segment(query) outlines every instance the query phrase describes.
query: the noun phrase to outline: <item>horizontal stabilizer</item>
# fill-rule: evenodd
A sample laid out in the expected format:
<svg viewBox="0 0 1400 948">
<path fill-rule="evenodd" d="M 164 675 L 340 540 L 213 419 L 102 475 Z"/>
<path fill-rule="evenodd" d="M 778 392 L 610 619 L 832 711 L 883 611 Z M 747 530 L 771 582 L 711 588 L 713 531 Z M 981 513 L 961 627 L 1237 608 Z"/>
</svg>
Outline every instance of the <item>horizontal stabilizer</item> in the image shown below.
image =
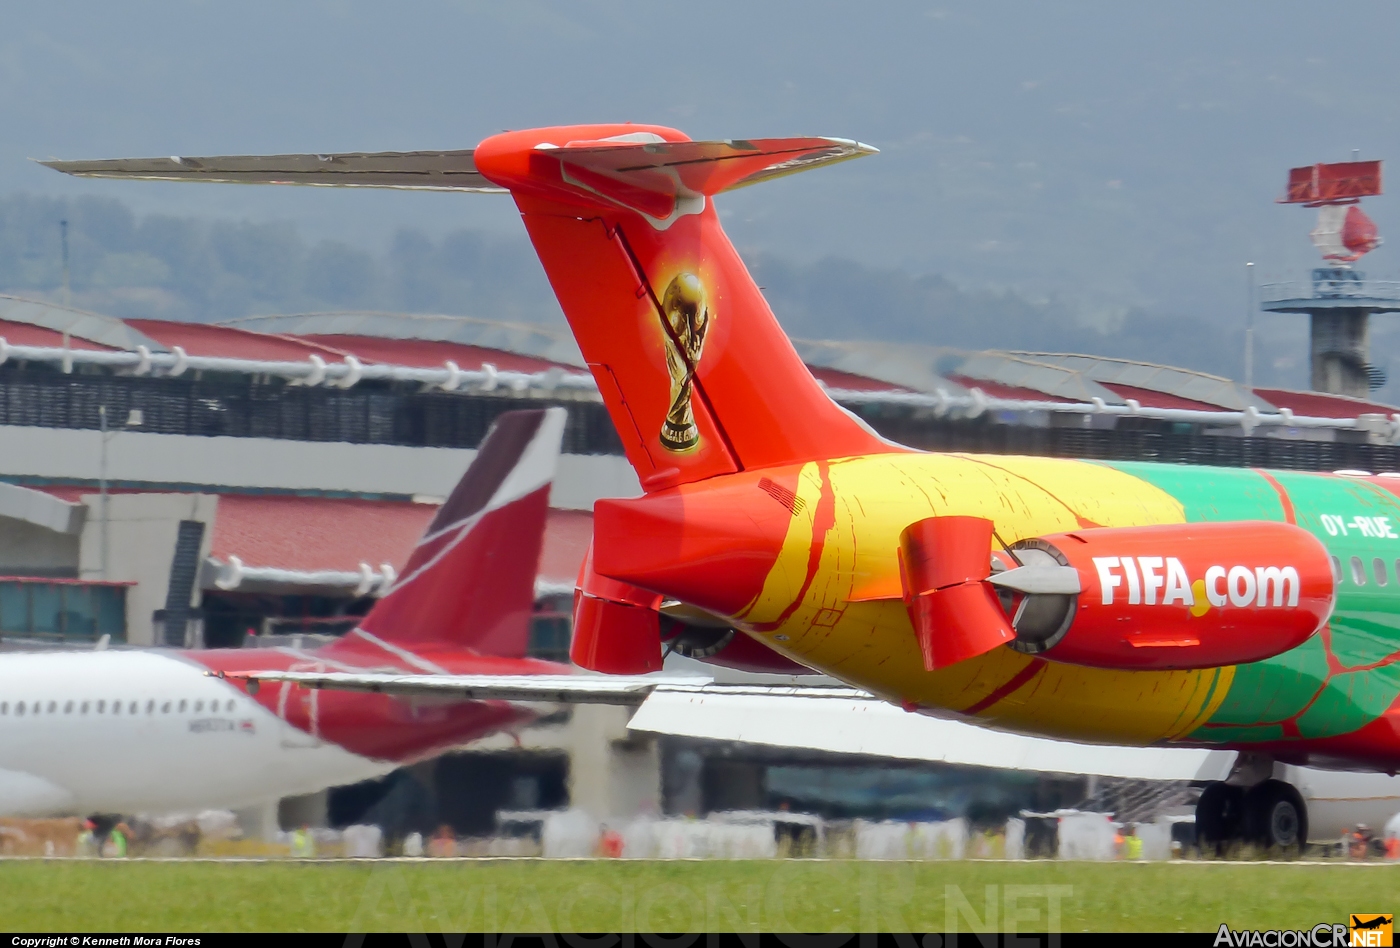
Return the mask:
<svg viewBox="0 0 1400 948">
<path fill-rule="evenodd" d="M 535 149 L 557 157 L 567 165 L 650 191 L 674 196 L 682 192 L 712 195 L 824 165 L 877 153 L 875 148 L 856 141 L 838 138 L 814 137 L 708 141 L 666 141 L 650 132 L 599 141 L 574 141 L 561 146 L 542 144 Z"/>
<path fill-rule="evenodd" d="M 172 157 L 74 161 L 46 160 L 38 162 L 63 173 L 82 177 L 199 181 L 222 183 L 277 184 L 482 192 L 504 192 L 477 172 L 472 150 L 468 150 L 256 156 Z"/>
<path fill-rule="evenodd" d="M 483 700 L 526 701 L 578 704 L 638 705 L 658 687 L 704 688 L 710 679 L 696 677 L 571 675 L 458 675 L 440 674 L 406 675 L 378 672 L 353 673 L 333 672 L 254 671 L 220 675 L 230 679 L 247 681 L 255 692 L 254 682 L 290 682 L 307 688 L 380 693 L 405 697 L 435 697 Z"/>
</svg>

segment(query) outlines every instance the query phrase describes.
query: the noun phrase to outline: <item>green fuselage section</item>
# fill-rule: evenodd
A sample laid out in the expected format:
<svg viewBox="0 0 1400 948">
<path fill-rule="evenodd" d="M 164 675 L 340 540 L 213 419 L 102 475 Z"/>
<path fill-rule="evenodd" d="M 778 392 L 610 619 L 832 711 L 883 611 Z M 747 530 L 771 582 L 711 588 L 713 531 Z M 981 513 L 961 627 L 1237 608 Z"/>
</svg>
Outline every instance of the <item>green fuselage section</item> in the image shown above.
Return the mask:
<svg viewBox="0 0 1400 948">
<path fill-rule="evenodd" d="M 1210 717 L 1186 738 L 1192 741 L 1271 744 L 1323 740 L 1355 732 L 1400 709 L 1400 499 L 1372 477 L 1178 466 L 1116 461 L 1107 465 L 1148 482 L 1180 501 L 1188 521 L 1290 520 L 1317 537 L 1331 553 L 1337 587 L 1336 605 L 1328 627 L 1301 646 L 1267 660 L 1237 667 L 1226 697 Z"/>
</svg>

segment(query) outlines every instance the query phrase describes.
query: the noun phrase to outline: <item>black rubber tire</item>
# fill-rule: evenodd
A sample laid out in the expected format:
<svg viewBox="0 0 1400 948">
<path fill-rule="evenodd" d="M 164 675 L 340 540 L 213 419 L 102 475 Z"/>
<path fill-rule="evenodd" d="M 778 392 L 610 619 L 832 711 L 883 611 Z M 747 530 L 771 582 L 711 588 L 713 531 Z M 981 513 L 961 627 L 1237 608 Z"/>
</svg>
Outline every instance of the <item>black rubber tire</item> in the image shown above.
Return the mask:
<svg viewBox="0 0 1400 948">
<path fill-rule="evenodd" d="M 1228 845 L 1241 839 L 1244 829 L 1244 793 L 1240 788 L 1220 782 L 1211 782 L 1205 787 L 1198 801 L 1196 809 L 1196 822 L 1197 844 L 1203 855 L 1221 855 Z"/>
<path fill-rule="evenodd" d="M 1285 781 L 1268 780 L 1250 789 L 1244 799 L 1245 835 L 1248 841 L 1269 853 L 1292 854 L 1300 853 L 1307 844 L 1308 826 L 1306 805 L 1297 790 Z"/>
</svg>

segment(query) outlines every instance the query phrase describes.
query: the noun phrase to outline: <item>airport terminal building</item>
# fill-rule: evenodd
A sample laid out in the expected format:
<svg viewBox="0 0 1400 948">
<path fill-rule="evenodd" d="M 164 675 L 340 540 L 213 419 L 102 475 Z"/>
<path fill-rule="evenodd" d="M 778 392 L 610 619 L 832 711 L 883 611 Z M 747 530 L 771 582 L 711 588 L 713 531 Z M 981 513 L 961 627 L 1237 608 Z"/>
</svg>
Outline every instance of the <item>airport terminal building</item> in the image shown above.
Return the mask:
<svg viewBox="0 0 1400 948">
<path fill-rule="evenodd" d="M 463 471 L 496 414 L 524 404 L 564 406 L 569 417 L 538 576 L 530 653 L 541 658 L 567 659 L 571 592 L 590 539 L 594 500 L 641 493 L 579 350 L 566 332 L 462 317 L 353 313 L 253 317 L 212 325 L 112 318 L 29 300 L 0 297 L 0 638 L 6 648 L 128 646 L 235 647 L 343 634 L 389 583 Z M 799 341 L 798 352 L 830 394 L 885 436 L 921 448 L 1326 470 L 1400 471 L 1400 409 L 1362 399 L 1242 386 L 1230 380 L 1163 366 L 1078 355 L 950 350 L 889 344 Z M 853 813 L 881 798 L 879 768 L 807 755 L 657 740 L 628 732 L 623 708 L 581 707 L 389 779 L 299 802 L 284 817 L 356 821 L 378 806 L 384 818 L 446 821 L 467 835 L 484 832 L 498 811 L 580 806 L 602 819 L 648 810 L 680 813 L 793 805 Z M 893 782 L 906 789 L 903 813 L 966 796 L 966 780 L 950 769 L 936 779 L 909 771 Z M 1003 784 L 1007 805 L 1070 803 L 1083 786 L 1048 780 Z"/>
</svg>

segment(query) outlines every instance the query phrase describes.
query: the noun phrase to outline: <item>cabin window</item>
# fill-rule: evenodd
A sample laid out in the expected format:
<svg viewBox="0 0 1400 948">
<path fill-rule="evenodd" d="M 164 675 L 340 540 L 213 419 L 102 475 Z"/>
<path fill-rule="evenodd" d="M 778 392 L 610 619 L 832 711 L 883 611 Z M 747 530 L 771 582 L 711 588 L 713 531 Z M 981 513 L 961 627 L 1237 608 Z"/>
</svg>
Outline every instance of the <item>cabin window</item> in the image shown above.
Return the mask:
<svg viewBox="0 0 1400 948">
<path fill-rule="evenodd" d="M 203 700 L 200 700 L 195 703 L 194 710 L 197 713 L 202 713 L 204 708 L 204 704 Z"/>
<path fill-rule="evenodd" d="M 1366 576 L 1364 566 L 1360 557 L 1353 556 L 1350 560 L 1351 577 L 1354 584 L 1358 586 L 1363 586 L 1366 582 Z"/>
<path fill-rule="evenodd" d="M 168 714 L 171 709 L 171 702 L 167 701 L 162 704 L 161 709 L 161 714 Z"/>
<path fill-rule="evenodd" d="M 234 699 L 229 699 L 226 704 L 226 713 L 233 713 L 235 709 L 235 703 Z"/>
<path fill-rule="evenodd" d="M 1330 562 L 1334 583 L 1340 583 L 1342 576 L 1341 566 L 1339 558 L 1335 555 L 1330 557 Z M 1400 566 L 1400 559 L 1396 562 Z"/>
<path fill-rule="evenodd" d="M 185 713 L 187 706 L 187 700 L 181 699 L 178 705 L 178 713 Z"/>
<path fill-rule="evenodd" d="M 147 701 L 146 712 L 149 715 L 154 713 L 155 707 L 155 703 L 153 699 Z"/>
<path fill-rule="evenodd" d="M 25 712 L 25 703 L 22 701 L 16 703 L 16 714 L 22 716 Z"/>
<path fill-rule="evenodd" d="M 50 701 L 48 705 L 48 713 L 52 714 L 56 713 L 57 709 L 57 705 L 56 701 Z"/>
<path fill-rule="evenodd" d="M 1383 586 L 1387 584 L 1388 580 L 1388 573 L 1386 564 L 1384 560 L 1380 558 L 1374 558 L 1372 565 L 1372 570 L 1375 581 L 1378 585 Z"/>
<path fill-rule="evenodd" d="M 66 702 L 64 709 L 64 714 L 72 714 L 74 707 L 74 702 L 70 700 Z"/>
<path fill-rule="evenodd" d="M 89 711 L 89 702 L 85 701 L 81 703 L 80 709 L 80 713 L 86 715 Z"/>
<path fill-rule="evenodd" d="M 131 701 L 128 710 L 130 714 L 134 714 L 138 713 L 139 709 L 139 701 Z"/>
<path fill-rule="evenodd" d="M 100 714 L 105 713 L 106 704 L 104 700 L 100 700 L 96 702 L 96 713 Z"/>
<path fill-rule="evenodd" d="M 9 706 L 8 702 L 0 702 L 0 715 L 7 715 L 9 710 Z"/>
</svg>

